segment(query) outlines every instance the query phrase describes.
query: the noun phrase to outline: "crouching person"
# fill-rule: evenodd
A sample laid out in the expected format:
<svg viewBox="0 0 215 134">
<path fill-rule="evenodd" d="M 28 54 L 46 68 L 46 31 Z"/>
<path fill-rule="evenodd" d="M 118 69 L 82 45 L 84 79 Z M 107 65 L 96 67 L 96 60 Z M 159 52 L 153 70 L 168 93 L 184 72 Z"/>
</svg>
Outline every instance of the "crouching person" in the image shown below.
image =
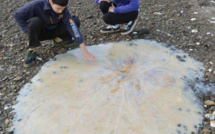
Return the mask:
<svg viewBox="0 0 215 134">
<path fill-rule="evenodd" d="M 69 44 L 75 41 L 77 45 L 81 48 L 83 55 L 84 58 L 94 62 L 95 58 L 90 52 L 89 53 L 85 46 L 82 35 L 78 27 L 80 27 L 80 20 L 76 17 L 71 15 L 67 7 L 68 1 L 70 0 L 35 0 L 25 5 L 16 11 L 15 15 L 14 16 L 16 21 L 21 28 L 24 33 L 28 36 L 29 42 L 29 49 L 28 47 L 26 58 L 24 62 L 24 67 L 30 67 L 33 65 L 34 61 L 38 55 L 36 52 L 36 47 L 40 46 L 41 45 L 40 41 L 48 40 L 53 39 L 55 45 L 57 46 Z"/>
<path fill-rule="evenodd" d="M 108 24 L 107 27 L 101 29 L 100 32 L 103 33 L 111 33 L 121 31 L 121 33 L 122 35 L 126 35 L 132 32 L 136 24 L 136 22 L 138 15 L 139 4 L 139 0 L 112 0 L 114 1 L 108 0 L 95 0 L 93 1 L 97 4 L 99 4 L 100 9 L 103 14 L 103 19 L 106 24 Z M 118 24 L 125 24 L 125 26 L 123 30 L 120 30 L 120 25 Z"/>
</svg>

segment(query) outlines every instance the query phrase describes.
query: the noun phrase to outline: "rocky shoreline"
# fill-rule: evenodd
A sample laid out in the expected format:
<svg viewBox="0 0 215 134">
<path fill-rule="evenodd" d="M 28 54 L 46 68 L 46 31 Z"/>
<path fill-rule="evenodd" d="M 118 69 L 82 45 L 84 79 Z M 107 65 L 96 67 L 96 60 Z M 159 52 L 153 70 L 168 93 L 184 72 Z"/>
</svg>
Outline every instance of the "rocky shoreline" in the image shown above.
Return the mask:
<svg viewBox="0 0 215 134">
<path fill-rule="evenodd" d="M 69 8 L 73 14 L 79 16 L 81 23 L 81 30 L 87 45 L 92 45 L 101 43 L 118 41 L 122 40 L 141 39 L 156 40 L 154 41 L 165 43 L 168 45 L 173 45 L 189 54 L 190 56 L 199 61 L 204 63 L 205 71 L 204 79 L 203 83 L 208 84 L 215 83 L 215 2 L 212 0 L 192 0 L 188 1 L 184 0 L 176 0 L 172 1 L 162 0 L 140 0 L 141 7 L 140 9 L 137 26 L 135 28 L 135 32 L 129 35 L 123 36 L 118 33 L 116 34 L 100 34 L 99 29 L 104 26 L 102 19 L 102 15 L 97 6 L 92 1 L 84 0 L 74 1 L 76 0 L 70 0 Z M 15 113 L 10 111 L 13 110 L 12 106 L 17 103 L 16 98 L 20 89 L 25 83 L 29 82 L 34 75 L 38 72 L 43 64 L 51 58 L 60 53 L 64 53 L 69 49 L 65 48 L 53 48 L 51 41 L 42 42 L 42 46 L 38 48 L 38 52 L 43 59 L 43 61 L 37 61 L 36 66 L 29 69 L 23 68 L 22 64 L 25 56 L 25 51 L 27 47 L 27 42 L 26 38 L 14 21 L 13 14 L 18 8 L 29 1 L 27 0 L 3 0 L 0 5 L 0 12 L 1 16 L 0 21 L 0 87 L 0 134 L 14 133 L 8 129 L 12 126 L 11 121 Z M 215 95 L 210 92 L 203 93 L 198 91 L 197 95 L 205 105 L 205 114 L 212 114 L 215 110 Z M 211 127 L 210 120 L 211 119 L 205 118 L 201 127 L 198 133 L 201 134 L 215 134 L 215 128 Z M 194 92 L 197 87 L 193 87 Z"/>
</svg>

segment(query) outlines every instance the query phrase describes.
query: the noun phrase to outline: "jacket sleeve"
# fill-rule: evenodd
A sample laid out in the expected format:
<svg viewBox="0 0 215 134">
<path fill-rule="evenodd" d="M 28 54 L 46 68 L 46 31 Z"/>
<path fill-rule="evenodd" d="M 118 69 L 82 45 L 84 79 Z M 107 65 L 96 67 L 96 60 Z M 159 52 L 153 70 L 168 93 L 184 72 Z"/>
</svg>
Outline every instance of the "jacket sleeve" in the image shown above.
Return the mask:
<svg viewBox="0 0 215 134">
<path fill-rule="evenodd" d="M 67 7 L 64 11 L 64 15 L 63 20 L 62 20 L 67 30 L 72 36 L 75 40 L 75 42 L 79 45 L 83 43 L 84 42 L 83 39 L 82 35 L 79 29 L 75 23 L 72 16 L 69 11 Z"/>
<path fill-rule="evenodd" d="M 126 13 L 134 11 L 138 11 L 139 7 L 139 0 L 130 0 L 132 1 L 128 4 L 123 6 L 116 7 L 114 10 L 115 13 Z"/>
<path fill-rule="evenodd" d="M 94 0 L 94 2 L 98 5 L 99 4 L 99 0 Z"/>
<path fill-rule="evenodd" d="M 24 33 L 27 33 L 28 30 L 27 25 L 27 20 L 28 20 L 33 17 L 34 13 L 33 12 L 34 2 L 30 2 L 32 3 L 29 3 L 25 5 L 19 9 L 15 12 L 14 17 L 16 21 L 21 28 Z"/>
</svg>

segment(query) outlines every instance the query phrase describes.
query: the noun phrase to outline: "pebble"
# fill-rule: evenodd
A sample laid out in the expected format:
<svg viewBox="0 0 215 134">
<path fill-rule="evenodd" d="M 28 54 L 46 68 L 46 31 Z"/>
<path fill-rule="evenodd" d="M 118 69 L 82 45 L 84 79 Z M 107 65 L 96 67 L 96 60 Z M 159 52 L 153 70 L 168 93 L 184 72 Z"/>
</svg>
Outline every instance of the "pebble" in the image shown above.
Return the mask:
<svg viewBox="0 0 215 134">
<path fill-rule="evenodd" d="M 208 32 L 205 34 L 209 35 L 212 33 Z"/>
<path fill-rule="evenodd" d="M 8 79 L 8 76 L 6 76 L 1 80 L 4 81 Z"/>
<path fill-rule="evenodd" d="M 212 120 L 210 121 L 215 120 L 215 114 L 207 114 L 206 113 L 205 118 Z"/>
<path fill-rule="evenodd" d="M 207 128 L 204 128 L 202 131 L 202 133 L 209 133 L 211 131 Z"/>
<path fill-rule="evenodd" d="M 8 125 L 9 121 L 9 119 L 6 119 L 4 123 L 7 125 Z"/>
<path fill-rule="evenodd" d="M 194 29 L 190 32 L 195 33 L 199 32 L 198 31 L 197 29 Z"/>
<path fill-rule="evenodd" d="M 197 18 L 192 18 L 191 21 L 195 21 L 196 19 Z"/>
<path fill-rule="evenodd" d="M 155 12 L 153 14 L 157 15 L 161 15 L 163 14 L 159 12 Z"/>
<path fill-rule="evenodd" d="M 215 106 L 215 102 L 214 102 L 210 100 L 206 100 L 205 102 L 204 100 L 204 104 L 208 106 Z"/>
<path fill-rule="evenodd" d="M 134 32 L 131 34 L 136 35 L 137 35 L 137 32 Z"/>
<path fill-rule="evenodd" d="M 22 80 L 22 76 L 18 76 L 12 80 L 17 81 L 18 81 Z"/>
<path fill-rule="evenodd" d="M 215 127 L 215 121 L 210 121 L 210 125 L 211 127 Z"/>
<path fill-rule="evenodd" d="M 200 44 L 200 42 L 197 42 L 196 45 L 199 46 Z"/>
</svg>

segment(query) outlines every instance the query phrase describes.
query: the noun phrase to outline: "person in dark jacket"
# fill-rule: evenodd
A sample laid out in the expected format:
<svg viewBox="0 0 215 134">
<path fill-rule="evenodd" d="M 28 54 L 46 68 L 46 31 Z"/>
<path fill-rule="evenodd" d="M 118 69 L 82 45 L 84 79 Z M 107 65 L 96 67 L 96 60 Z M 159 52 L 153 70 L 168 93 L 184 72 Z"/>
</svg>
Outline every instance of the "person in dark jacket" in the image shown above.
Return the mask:
<svg viewBox="0 0 215 134">
<path fill-rule="evenodd" d="M 136 24 L 136 22 L 138 15 L 139 4 L 139 0 L 112 0 L 114 1 L 108 0 L 94 0 L 95 3 L 99 5 L 101 12 L 102 10 L 103 15 L 103 19 L 106 24 L 108 24 L 108 26 L 100 30 L 101 33 L 111 33 L 115 32 L 120 31 L 120 25 L 118 24 L 125 24 L 125 27 L 121 32 L 122 35 L 126 35 L 132 32 Z"/>
<path fill-rule="evenodd" d="M 36 59 L 38 55 L 35 50 L 37 50 L 35 48 L 41 45 L 40 42 L 41 41 L 45 40 L 54 39 L 54 43 L 55 45 L 59 45 L 71 42 L 75 40 L 76 44 L 78 44 L 81 49 L 83 53 L 83 57 L 89 60 L 94 62 L 95 58 L 91 53 L 89 53 L 85 46 L 82 36 L 78 27 L 80 27 L 80 21 L 77 16 L 72 16 L 69 11 L 67 7 L 68 1 L 70 0 L 35 0 L 25 5 L 16 11 L 14 16 L 16 21 L 19 25 L 24 33 L 28 36 L 29 42 L 29 48 L 27 51 L 27 55 L 24 63 L 24 67 L 31 67 Z"/>
</svg>

